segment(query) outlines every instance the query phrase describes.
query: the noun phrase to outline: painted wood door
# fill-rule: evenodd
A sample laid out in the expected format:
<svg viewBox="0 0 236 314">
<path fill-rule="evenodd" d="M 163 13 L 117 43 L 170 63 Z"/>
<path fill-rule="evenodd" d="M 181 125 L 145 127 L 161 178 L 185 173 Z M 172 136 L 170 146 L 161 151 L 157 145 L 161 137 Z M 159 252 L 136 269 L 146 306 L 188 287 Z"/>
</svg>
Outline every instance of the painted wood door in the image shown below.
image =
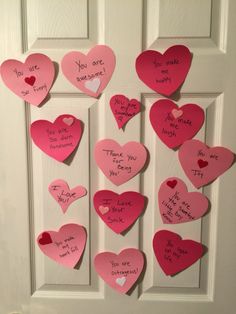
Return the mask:
<svg viewBox="0 0 236 314">
<path fill-rule="evenodd" d="M 235 314 L 236 264 L 235 241 L 235 166 L 203 190 L 211 202 L 211 210 L 204 218 L 195 222 L 173 226 L 163 226 L 157 207 L 157 190 L 161 182 L 169 176 L 178 176 L 189 183 L 179 164 L 176 151 L 172 151 L 163 145 L 152 130 L 149 120 L 149 111 L 153 102 L 163 97 L 148 89 L 138 78 L 134 66 L 136 57 L 142 50 L 151 49 L 162 51 L 175 44 L 186 44 L 194 55 L 191 68 L 176 103 L 194 102 L 202 106 L 206 113 L 205 125 L 196 137 L 211 145 L 222 145 L 236 152 L 234 124 L 236 113 L 235 99 L 236 45 L 235 33 L 236 25 L 236 2 L 231 0 L 10 0 L 1 0 L 0 7 L 1 28 L 0 33 L 1 43 L 0 54 L 1 62 L 8 58 L 24 60 L 29 53 L 38 52 L 46 54 L 58 64 L 58 76 L 52 89 L 50 99 L 41 109 L 26 104 L 0 83 L 0 138 L 1 142 L 0 165 L 1 202 L 0 219 L 0 313 L 56 314 L 125 313 L 208 314 Z M 106 44 L 113 48 L 118 61 L 111 81 L 101 97 L 97 100 L 83 94 L 69 83 L 62 74 L 59 63 L 67 51 L 78 50 L 85 53 L 96 44 Z M 122 144 L 130 140 L 140 141 L 149 149 L 150 161 L 145 172 L 117 188 L 105 178 L 95 164 L 92 153 L 95 142 L 104 138 L 112 138 Z M 53 161 L 33 145 L 29 137 L 29 124 L 36 119 L 54 120 L 59 114 L 73 114 L 84 122 L 84 133 L 78 150 L 70 166 Z M 98 252 L 106 250 L 117 252 L 126 247 L 135 247 L 144 251 L 148 263 L 142 281 L 130 296 L 119 294 L 108 287 L 95 273 L 92 260 Z M 150 199 L 145 213 L 125 236 L 117 236 L 98 219 L 92 204 L 92 198 L 95 191 L 106 188 L 120 193 L 127 190 L 140 191 Z M 175 231 L 186 237 L 199 241 L 208 247 L 208 253 L 196 264 L 172 278 L 164 276 L 155 259 L 152 249 L 152 238 L 156 230 L 164 228 Z M 57 230 L 63 223 L 75 222 L 85 226 L 88 234 L 88 241 L 80 270 L 66 269 L 50 260 L 41 253 L 35 243 L 36 236 L 45 229 Z M 48 184 L 56 178 L 63 178 L 72 186 L 79 184 L 85 185 L 90 193 L 71 207 L 64 216 L 47 190 Z M 124 132 L 117 128 L 109 106 L 110 97 L 118 93 L 142 100 L 143 111 L 129 122 Z"/>
</svg>

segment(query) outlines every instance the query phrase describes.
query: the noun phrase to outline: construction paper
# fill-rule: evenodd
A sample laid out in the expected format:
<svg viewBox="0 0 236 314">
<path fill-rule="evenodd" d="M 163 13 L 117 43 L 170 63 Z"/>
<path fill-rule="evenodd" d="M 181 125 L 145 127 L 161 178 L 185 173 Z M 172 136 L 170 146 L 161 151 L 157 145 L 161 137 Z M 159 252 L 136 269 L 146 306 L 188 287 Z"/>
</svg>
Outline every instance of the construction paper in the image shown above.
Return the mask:
<svg viewBox="0 0 236 314">
<path fill-rule="evenodd" d="M 38 120 L 32 123 L 30 130 L 31 136 L 35 144 L 44 152 L 51 157 L 58 161 L 62 162 L 67 159 L 76 148 L 80 141 L 83 132 L 82 127 L 81 121 L 71 115 L 65 114 L 57 117 L 55 121 L 52 123 L 46 120 Z"/>
<path fill-rule="evenodd" d="M 137 142 L 127 142 L 124 146 L 120 146 L 116 141 L 109 139 L 103 139 L 105 140 L 98 141 L 95 146 L 94 153 L 95 159 L 97 164 L 103 172 L 106 177 L 113 183 L 118 186 L 126 182 L 136 175 L 144 166 L 147 158 L 147 151 L 145 147 L 141 144 Z"/>
<path fill-rule="evenodd" d="M 173 101 L 166 99 L 161 99 L 153 104 L 150 111 L 150 119 L 152 126 L 156 133 L 165 145 L 166 144 L 169 148 L 175 148 L 181 145 L 185 141 L 192 138 L 199 131 L 203 124 L 204 120 L 204 112 L 202 108 L 195 104 L 185 104 L 179 108 Z"/>
<path fill-rule="evenodd" d="M 119 234 L 131 226 L 140 215 L 143 211 L 145 206 L 145 199 L 143 195 L 139 193 L 130 191 L 125 192 L 120 195 L 116 193 L 109 190 L 102 190 L 95 193 L 93 200 L 95 209 L 97 213 L 107 226 L 112 229 L 115 233 Z"/>
<path fill-rule="evenodd" d="M 126 96 L 122 95 L 114 95 L 110 100 L 110 106 L 117 123 L 119 129 L 123 127 L 127 122 L 137 114 L 141 111 L 141 106 L 140 102 L 135 99 L 133 99 L 129 100 Z"/>
<path fill-rule="evenodd" d="M 209 206 L 208 200 L 202 193 L 196 192 L 188 192 L 187 187 L 184 182 L 180 179 L 176 177 L 172 177 L 165 180 L 161 185 L 158 192 L 158 198 L 159 208 L 163 223 L 170 224 L 174 224 L 192 221 L 198 219 L 203 216 L 206 212 Z"/>
<path fill-rule="evenodd" d="M 4 61 L 1 66 L 0 70 L 2 78 L 6 86 L 13 92 L 27 102 L 33 105 L 38 106 L 46 97 L 49 92 L 53 82 L 55 74 L 55 70 L 54 65 L 50 58 L 43 54 L 36 53 L 28 56 L 24 63 L 17 60 L 11 59 Z"/>
<path fill-rule="evenodd" d="M 193 264 L 199 259 L 201 258 L 204 252 L 204 249 L 201 243 L 196 242 L 192 240 L 184 240 L 177 234 L 166 230 L 162 230 L 155 233 L 153 240 L 153 247 L 156 258 L 160 266 L 166 275 L 174 275 L 182 271 L 187 268 Z"/>
<path fill-rule="evenodd" d="M 86 233 L 86 229 L 84 227 L 77 224 L 71 224 L 73 223 L 64 225 L 60 228 L 58 232 L 54 231 L 45 231 L 39 234 L 37 241 L 39 247 L 44 254 L 58 263 L 66 267 L 74 268 L 79 261 L 83 253 L 85 246 L 87 237 Z"/>
<path fill-rule="evenodd" d="M 117 255 L 111 252 L 103 252 L 96 255 L 94 261 L 95 270 L 108 285 L 112 288 L 121 293 L 125 294 L 131 289 L 138 279 L 143 269 L 144 263 L 144 256 L 142 252 L 137 249 L 132 248 L 128 248 L 123 250 Z"/>
<path fill-rule="evenodd" d="M 62 71 L 65 76 L 72 84 L 83 92 L 88 95 L 96 98 L 100 95 L 107 85 L 110 80 L 114 70 L 115 66 L 115 57 L 114 53 L 110 47 L 103 45 L 97 45 L 89 51 L 87 55 L 77 51 L 73 51 L 66 54 L 63 58 L 61 63 Z"/>
<path fill-rule="evenodd" d="M 203 186 L 213 181 L 227 170 L 232 164 L 234 160 L 234 155 L 229 149 L 222 147 L 214 147 L 210 148 L 202 142 L 198 140 L 187 140 L 181 147 L 178 154 L 181 165 L 185 173 L 190 180 L 196 188 Z"/>
<path fill-rule="evenodd" d="M 151 50 L 147 50 L 143 52 L 137 57 L 136 62 L 136 71 L 140 79 L 150 88 L 156 92 L 163 95 L 168 96 L 172 95 L 181 85 L 184 81 L 188 73 L 191 63 L 191 54 L 189 50 L 186 46 L 180 45 L 176 45 L 169 48 L 162 54 L 157 51 Z"/>
<path fill-rule="evenodd" d="M 59 179 L 52 182 L 51 182 L 48 188 L 49 192 L 58 203 L 60 206 L 64 214 L 66 212 L 71 203 L 87 194 L 87 189 L 86 191 L 85 187 L 79 185 L 72 189 L 70 189 L 66 181 Z"/>
</svg>

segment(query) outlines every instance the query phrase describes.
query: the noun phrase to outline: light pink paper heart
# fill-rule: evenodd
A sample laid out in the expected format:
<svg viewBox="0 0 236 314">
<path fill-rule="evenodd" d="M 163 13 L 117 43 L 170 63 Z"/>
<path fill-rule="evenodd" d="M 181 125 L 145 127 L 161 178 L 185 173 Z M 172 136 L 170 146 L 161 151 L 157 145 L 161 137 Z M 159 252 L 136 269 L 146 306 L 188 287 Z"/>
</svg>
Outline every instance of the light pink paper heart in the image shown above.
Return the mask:
<svg viewBox="0 0 236 314">
<path fill-rule="evenodd" d="M 87 190 L 82 186 L 77 186 L 74 188 L 70 190 L 70 189 L 66 181 L 58 179 L 51 182 L 48 188 L 49 192 L 58 203 L 60 206 L 64 214 L 66 212 L 71 203 L 87 194 Z"/>
<path fill-rule="evenodd" d="M 189 50 L 186 46 L 180 45 L 176 45 L 167 49 L 163 55 L 157 51 L 151 50 L 147 50 L 143 52 L 137 57 L 136 62 L 136 71 L 140 79 L 150 88 L 160 94 L 167 96 L 169 96 L 175 92 L 181 85 L 184 81 L 188 73 L 191 63 L 191 54 Z"/>
<path fill-rule="evenodd" d="M 44 152 L 51 157 L 58 161 L 62 162 L 67 159 L 76 148 L 80 141 L 83 132 L 82 128 L 81 121 L 71 115 L 64 115 L 58 116 L 56 120 L 52 123 L 46 120 L 38 120 L 32 123 L 30 130 L 31 137 L 36 145 Z M 73 119 L 73 123 L 70 125 L 68 125 L 68 119 Z M 67 120 L 65 123 L 65 117 Z"/>
<path fill-rule="evenodd" d="M 141 106 L 140 102 L 135 99 L 133 99 L 129 100 L 126 96 L 122 95 L 114 95 L 110 100 L 110 106 L 117 123 L 119 129 L 121 128 L 131 119 L 137 114 L 141 111 Z"/>
<path fill-rule="evenodd" d="M 162 183 L 158 192 L 158 200 L 161 217 L 164 223 L 169 224 L 174 224 L 192 221 L 198 219 L 203 216 L 206 212 L 209 205 L 208 200 L 202 193 L 196 192 L 188 192 L 186 185 L 183 181 L 176 177 L 172 177 L 167 179 Z"/>
<path fill-rule="evenodd" d="M 137 249 L 129 248 L 122 251 L 117 255 L 111 252 L 103 252 L 96 255 L 94 261 L 95 270 L 108 285 L 112 288 L 121 293 L 127 293 L 133 286 L 138 279 L 143 269 L 144 263 L 144 256 L 142 252 Z"/>
<path fill-rule="evenodd" d="M 202 257 L 204 250 L 202 244 L 192 240 L 182 240 L 178 234 L 166 230 L 163 230 L 156 232 L 156 233 L 153 239 L 153 247 L 156 258 L 160 266 L 166 275 L 174 275 L 185 269 L 189 267 Z"/>
<path fill-rule="evenodd" d="M 115 66 L 115 57 L 114 53 L 110 47 L 103 45 L 97 45 L 88 52 L 87 56 L 80 52 L 73 51 L 66 54 L 63 58 L 61 63 L 62 71 L 66 78 L 76 87 L 88 95 L 96 98 L 100 95 L 107 85 L 113 73 Z"/>
<path fill-rule="evenodd" d="M 103 172 L 106 177 L 113 183 L 118 186 L 126 182 L 136 175 L 144 166 L 147 158 L 147 151 L 145 147 L 140 143 L 136 142 L 127 142 L 124 146 L 120 146 L 116 141 L 110 139 L 106 139 L 97 142 L 95 146 L 94 153 L 95 159 L 97 164 Z"/>
<path fill-rule="evenodd" d="M 195 104 L 186 104 L 179 108 L 175 103 L 170 100 L 166 99 L 161 99 L 153 104 L 150 111 L 150 119 L 152 126 L 156 133 L 164 144 L 171 148 L 175 148 L 181 145 L 185 141 L 192 138 L 199 131 L 202 126 L 204 122 L 204 112 L 202 108 Z"/>
<path fill-rule="evenodd" d="M 84 227 L 77 224 L 67 224 L 62 226 L 58 232 L 54 231 L 45 231 L 40 234 L 37 239 L 38 246 L 44 254 L 56 262 L 66 267 L 70 268 L 74 268 L 79 261 L 83 253 L 85 246 L 87 237 L 86 233 L 86 229 Z"/>
<path fill-rule="evenodd" d="M 55 74 L 55 70 L 54 65 L 50 58 L 43 54 L 37 53 L 28 56 L 24 63 L 17 60 L 7 60 L 3 62 L 0 69 L 2 78 L 6 86 L 17 95 L 27 102 L 33 105 L 38 106 L 46 97 L 52 85 L 54 78 Z"/>
<path fill-rule="evenodd" d="M 200 141 L 198 140 L 187 140 L 181 147 L 178 154 L 181 165 L 185 173 L 190 180 L 197 189 L 213 181 L 227 170 L 232 164 L 234 160 L 234 155 L 229 149 L 222 147 L 214 147 L 210 148 Z"/>
<path fill-rule="evenodd" d="M 143 212 L 145 205 L 145 199 L 143 195 L 139 193 L 130 191 L 125 192 L 120 195 L 109 190 L 102 190 L 95 193 L 93 200 L 95 209 L 97 213 L 100 217 L 105 223 L 111 229 L 118 234 L 122 233 L 124 231 L 130 227 L 141 214 Z"/>
</svg>

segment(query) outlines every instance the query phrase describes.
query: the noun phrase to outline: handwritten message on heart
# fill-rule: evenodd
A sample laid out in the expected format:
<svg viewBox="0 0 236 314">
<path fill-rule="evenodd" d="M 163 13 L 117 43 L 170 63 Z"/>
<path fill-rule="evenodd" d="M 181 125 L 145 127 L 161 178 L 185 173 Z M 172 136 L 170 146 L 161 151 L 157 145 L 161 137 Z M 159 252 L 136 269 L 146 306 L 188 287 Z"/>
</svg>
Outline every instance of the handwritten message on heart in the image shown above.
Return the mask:
<svg viewBox="0 0 236 314">
<path fill-rule="evenodd" d="M 32 123 L 30 130 L 31 137 L 36 145 L 44 152 L 51 157 L 58 161 L 62 162 L 67 159 L 76 148 L 80 141 L 83 132 L 82 128 L 81 121 L 71 115 L 65 114 L 66 115 L 61 115 L 52 123 L 46 120 L 38 120 Z"/>
<path fill-rule="evenodd" d="M 58 203 L 60 206 L 64 214 L 66 212 L 71 203 L 87 194 L 87 190 L 82 186 L 76 186 L 75 188 L 71 189 L 69 187 L 66 181 L 59 179 L 52 182 L 51 182 L 48 188 L 49 192 Z"/>
<path fill-rule="evenodd" d="M 166 275 L 174 275 L 187 268 L 193 264 L 203 256 L 204 250 L 202 244 L 192 240 L 184 240 L 177 234 L 166 230 L 162 230 L 155 233 L 153 240 L 153 247 L 156 258 L 160 266 Z"/>
<path fill-rule="evenodd" d="M 45 255 L 52 259 L 56 262 L 66 267 L 70 268 L 74 268 L 79 261 L 83 253 L 85 246 L 87 237 L 85 228 L 77 224 L 67 224 L 62 226 L 58 232 L 54 231 L 45 231 L 40 234 L 37 239 L 38 246 Z"/>
<path fill-rule="evenodd" d="M 103 45 L 97 45 L 88 52 L 87 56 L 80 52 L 70 52 L 64 56 L 61 63 L 62 71 L 66 78 L 76 87 L 88 95 L 96 98 L 100 95 L 107 85 L 113 73 L 115 66 L 115 57 L 114 53 L 110 47 Z"/>
<path fill-rule="evenodd" d="M 181 85 L 184 81 L 186 77 L 190 67 L 191 63 L 191 54 L 189 50 L 186 46 L 180 45 L 175 45 L 166 50 L 163 55 L 157 51 L 151 50 L 147 50 L 143 52 L 137 57 L 136 62 L 136 71 L 140 79 L 150 88 L 160 94 L 167 96 L 169 96 L 175 92 Z"/>
<path fill-rule="evenodd" d="M 126 229 L 133 224 L 143 211 L 145 206 L 145 199 L 143 195 L 139 193 L 130 191 L 125 192 L 120 195 L 109 190 L 102 190 L 95 193 L 93 200 L 95 209 L 97 213 L 100 217 L 105 223 L 111 229 L 118 234 L 122 233 Z"/>
<path fill-rule="evenodd" d="M 192 221 L 198 219 L 203 216 L 206 212 L 209 206 L 208 200 L 202 193 L 196 192 L 188 192 L 187 188 L 184 182 L 180 179 L 176 177 L 172 177 L 167 179 L 162 183 L 158 192 L 158 200 L 160 212 L 163 222 L 167 224 L 174 224 Z"/>
<path fill-rule="evenodd" d="M 122 95 L 114 95 L 110 100 L 110 106 L 117 123 L 119 129 L 123 127 L 127 122 L 140 112 L 141 108 L 141 106 L 140 102 L 135 99 L 133 99 L 129 100 L 126 96 Z"/>
<path fill-rule="evenodd" d="M 131 289 L 138 279 L 143 269 L 144 263 L 144 256 L 142 252 L 137 249 L 129 248 L 122 251 L 117 255 L 111 252 L 104 252 L 97 254 L 94 260 L 94 264 L 96 271 L 107 284 L 112 288 L 121 293 L 127 293 Z"/>
<path fill-rule="evenodd" d="M 113 183 L 118 186 L 126 182 L 133 177 L 144 167 L 147 157 L 147 151 L 145 147 L 141 144 L 137 142 L 127 142 L 124 146 L 120 146 L 116 141 L 110 139 L 106 139 L 97 142 L 95 146 L 94 153 L 95 159 L 97 164 L 103 172 L 106 177 Z"/>
<path fill-rule="evenodd" d="M 50 58 L 43 54 L 37 53 L 28 56 L 24 64 L 17 60 L 7 60 L 2 63 L 0 70 L 3 81 L 7 87 L 17 95 L 27 102 L 33 105 L 37 106 L 42 103 L 48 94 L 53 82 L 55 74 L 55 70 L 54 65 Z"/>
<path fill-rule="evenodd" d="M 202 126 L 204 121 L 204 111 L 198 105 L 194 104 L 186 104 L 179 108 L 175 103 L 170 100 L 166 99 L 161 99 L 153 104 L 150 111 L 150 119 L 152 126 L 156 133 L 162 141 L 164 143 L 170 148 L 175 148 L 181 145 L 185 141 L 192 138 L 199 130 Z"/>
<path fill-rule="evenodd" d="M 198 140 L 187 140 L 181 147 L 178 154 L 181 165 L 185 173 L 190 180 L 196 188 L 203 186 L 213 181 L 227 170 L 232 164 L 234 160 L 234 155 L 229 149 L 222 147 L 214 147 L 210 148 L 200 141 Z"/>
</svg>

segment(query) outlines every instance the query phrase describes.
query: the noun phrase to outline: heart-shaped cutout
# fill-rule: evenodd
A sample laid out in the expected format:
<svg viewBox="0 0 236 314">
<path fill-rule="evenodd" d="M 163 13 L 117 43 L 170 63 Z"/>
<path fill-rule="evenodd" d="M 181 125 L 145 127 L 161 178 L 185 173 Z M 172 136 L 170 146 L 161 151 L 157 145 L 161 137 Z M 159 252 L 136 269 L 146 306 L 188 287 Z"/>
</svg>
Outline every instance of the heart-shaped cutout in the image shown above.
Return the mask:
<svg viewBox="0 0 236 314">
<path fill-rule="evenodd" d="M 187 188 L 184 182 L 180 179 L 176 177 L 166 179 L 161 185 L 158 194 L 158 200 L 161 217 L 163 222 L 167 224 L 175 224 L 179 223 L 188 222 L 198 219 L 203 216 L 206 212 L 209 206 L 208 200 L 202 193 L 196 192 L 188 192 Z M 170 186 L 169 182 L 176 182 L 175 186 Z"/>
<path fill-rule="evenodd" d="M 50 58 L 43 54 L 36 53 L 28 56 L 24 63 L 17 60 L 7 60 L 2 63 L 1 68 L 1 75 L 4 82 L 7 87 L 13 92 L 27 102 L 33 105 L 38 106 L 45 99 L 49 92 L 53 82 L 55 74 L 55 70 L 54 65 Z"/>
<path fill-rule="evenodd" d="M 121 293 L 127 293 L 131 289 L 138 279 L 143 269 L 144 263 L 144 256 L 142 252 L 137 249 L 129 248 L 122 251 L 117 255 L 111 252 L 103 252 L 96 255 L 94 260 L 94 264 L 96 271 L 107 284 L 112 288 Z"/>
<path fill-rule="evenodd" d="M 58 232 L 54 231 L 45 231 L 38 236 L 37 241 L 39 247 L 44 254 L 56 262 L 66 267 L 74 268 L 79 261 L 83 253 L 85 246 L 87 237 L 85 228 L 77 224 L 67 224 L 62 226 Z M 45 234 L 51 238 L 51 242 L 47 243 L 42 243 L 42 239 L 45 239 Z"/>
<path fill-rule="evenodd" d="M 65 117 L 64 119 L 63 117 L 63 122 L 69 126 L 71 126 L 74 122 L 74 118 L 70 117 Z"/>
<path fill-rule="evenodd" d="M 50 234 L 46 232 L 43 232 L 41 236 L 38 241 L 40 245 L 46 245 L 52 243 L 52 240 Z"/>
<path fill-rule="evenodd" d="M 175 180 L 169 180 L 168 179 L 167 184 L 170 188 L 174 189 L 177 184 L 177 180 L 173 179 Z"/>
<path fill-rule="evenodd" d="M 202 142 L 198 140 L 187 140 L 181 147 L 178 154 L 181 165 L 185 173 L 190 180 L 197 189 L 213 181 L 231 167 L 234 160 L 234 155 L 229 149 L 222 147 L 214 147 L 210 148 Z"/>
<path fill-rule="evenodd" d="M 143 212 L 145 205 L 145 199 L 143 195 L 139 193 L 130 191 L 118 194 L 109 190 L 102 190 L 95 193 L 93 200 L 95 209 L 97 213 L 100 217 L 105 223 L 111 229 L 118 234 L 120 234 L 131 226 L 141 214 Z M 106 211 L 101 211 L 101 207 L 103 209 L 109 209 Z"/>
<path fill-rule="evenodd" d="M 88 90 L 94 92 L 92 93 L 96 93 L 99 88 L 100 84 L 101 84 L 101 80 L 98 78 L 94 78 L 93 80 L 85 81 L 85 84 L 84 85 Z"/>
<path fill-rule="evenodd" d="M 136 142 L 127 142 L 124 146 L 120 146 L 116 141 L 109 139 L 105 139 L 97 142 L 95 146 L 94 153 L 95 159 L 97 164 L 103 172 L 106 177 L 113 183 L 118 186 L 126 182 L 136 175 L 144 166 L 147 158 L 147 151 L 145 147 L 140 143 Z"/>
<path fill-rule="evenodd" d="M 202 126 L 204 122 L 204 112 L 202 108 L 195 104 L 186 104 L 179 108 L 173 101 L 166 99 L 161 99 L 153 104 L 150 111 L 150 119 L 152 126 L 156 133 L 164 144 L 171 148 L 175 148 L 181 145 L 185 141 L 192 138 L 199 131 Z"/>
</svg>

